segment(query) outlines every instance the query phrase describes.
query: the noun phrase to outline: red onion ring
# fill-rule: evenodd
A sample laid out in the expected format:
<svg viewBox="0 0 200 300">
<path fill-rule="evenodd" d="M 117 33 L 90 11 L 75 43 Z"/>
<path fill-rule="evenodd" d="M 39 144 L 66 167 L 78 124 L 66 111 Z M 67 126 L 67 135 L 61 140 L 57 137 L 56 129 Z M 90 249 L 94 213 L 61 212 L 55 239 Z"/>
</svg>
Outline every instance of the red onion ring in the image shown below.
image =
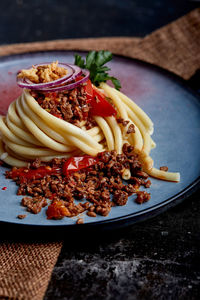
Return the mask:
<svg viewBox="0 0 200 300">
<path fill-rule="evenodd" d="M 68 90 L 74 89 L 74 88 L 87 81 L 89 77 L 90 73 L 89 71 L 85 69 L 86 70 L 82 70 L 82 75 L 83 73 L 84 77 L 80 79 L 80 80 L 73 83 L 72 83 L 65 85 L 58 86 L 50 88 L 45 88 L 47 89 L 43 88 L 43 89 L 39 91 L 44 92 L 52 92 Z"/>
<path fill-rule="evenodd" d="M 45 83 L 41 83 L 37 84 L 33 83 L 29 80 L 21 78 L 17 78 L 17 84 L 22 88 L 26 88 L 30 89 L 37 90 L 54 86 L 62 83 L 69 79 L 72 80 L 71 77 L 75 78 L 81 73 L 81 69 L 79 67 L 75 66 L 69 64 L 59 63 L 58 66 L 63 67 L 68 70 L 68 74 L 56 80 L 49 82 Z M 35 67 L 46 65 L 51 63 L 43 63 L 41 64 L 35 65 Z M 20 72 L 19 70 L 18 74 Z"/>
</svg>

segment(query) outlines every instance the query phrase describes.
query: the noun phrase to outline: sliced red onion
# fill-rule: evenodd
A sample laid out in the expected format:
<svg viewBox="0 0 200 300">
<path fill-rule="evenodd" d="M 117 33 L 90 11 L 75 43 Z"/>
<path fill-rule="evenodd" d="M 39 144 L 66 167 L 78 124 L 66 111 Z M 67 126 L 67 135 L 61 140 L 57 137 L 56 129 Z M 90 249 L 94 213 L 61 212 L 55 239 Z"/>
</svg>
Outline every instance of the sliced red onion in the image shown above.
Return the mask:
<svg viewBox="0 0 200 300">
<path fill-rule="evenodd" d="M 79 76 L 77 75 L 81 73 L 81 69 L 79 67 L 68 64 L 60 63 L 58 65 L 59 67 L 63 67 L 68 70 L 68 74 L 56 80 L 50 82 L 44 83 L 38 83 L 40 84 L 32 83 L 30 80 L 21 78 L 17 78 L 17 84 L 22 88 L 26 88 L 30 89 L 37 90 L 58 85 L 69 79 L 73 76 L 74 77 Z M 42 66 L 50 64 L 51 63 L 44 63 L 36 65 L 35 66 L 35 67 Z M 20 72 L 19 70 L 18 74 Z"/>
<path fill-rule="evenodd" d="M 89 77 L 90 73 L 88 70 L 82 70 L 82 74 L 85 76 L 78 81 L 64 85 L 64 82 L 63 85 L 55 86 L 57 87 L 48 88 L 44 88 L 40 91 L 45 92 L 52 92 L 68 90 L 74 89 L 74 88 L 87 81 Z"/>
</svg>

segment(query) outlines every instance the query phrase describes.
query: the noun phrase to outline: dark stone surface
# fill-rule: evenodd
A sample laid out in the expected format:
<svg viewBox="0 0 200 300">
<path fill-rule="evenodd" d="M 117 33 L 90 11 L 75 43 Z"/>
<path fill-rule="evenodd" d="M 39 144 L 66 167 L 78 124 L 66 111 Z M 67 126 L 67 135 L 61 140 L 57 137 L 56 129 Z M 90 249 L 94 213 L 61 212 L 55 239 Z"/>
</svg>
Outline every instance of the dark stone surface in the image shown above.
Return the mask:
<svg viewBox="0 0 200 300">
<path fill-rule="evenodd" d="M 64 237 L 65 241 L 63 249 L 55 268 L 44 300 L 59 299 L 98 300 L 102 299 L 107 300 L 161 299 L 188 300 L 199 299 L 200 289 L 200 210 L 199 194 L 197 191 L 194 195 L 176 207 L 151 220 L 120 230 L 101 233 L 86 233 L 72 237 L 67 232 Z M 183 15 L 193 9 L 199 6 L 199 2 L 186 0 L 101 0 L 97 1 L 87 0 L 45 0 L 0 0 L 0 44 L 4 44 L 68 38 L 109 36 L 143 36 Z M 199 79 L 195 84 L 190 83 L 194 88 L 199 88 Z"/>
<path fill-rule="evenodd" d="M 199 299 L 200 290 L 200 208 L 199 193 L 195 193 L 192 197 L 188 198 L 185 202 L 155 218 L 133 226 L 120 230 L 103 233 L 86 233 L 80 236 L 66 236 L 63 249 L 55 268 L 44 300 L 56 299 L 79 300 L 94 300 L 149 299 L 163 299 L 176 300 Z"/>
<path fill-rule="evenodd" d="M 0 0 L 0 44 L 4 44 L 45 40 L 71 38 L 109 36 L 143 36 L 185 14 L 198 6 L 199 2 L 190 0 L 101 0 L 97 1 L 93 0 L 33 0 Z"/>
</svg>

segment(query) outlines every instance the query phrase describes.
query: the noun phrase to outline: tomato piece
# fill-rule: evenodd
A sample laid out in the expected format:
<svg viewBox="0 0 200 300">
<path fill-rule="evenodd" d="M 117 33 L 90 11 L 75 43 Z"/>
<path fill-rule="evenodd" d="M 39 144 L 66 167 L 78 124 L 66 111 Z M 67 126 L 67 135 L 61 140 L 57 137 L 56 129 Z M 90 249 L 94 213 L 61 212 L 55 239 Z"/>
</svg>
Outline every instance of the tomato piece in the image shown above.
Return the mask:
<svg viewBox="0 0 200 300">
<path fill-rule="evenodd" d="M 90 113 L 93 115 L 108 116 L 112 115 L 116 115 L 117 113 L 115 109 L 113 107 L 106 99 L 103 93 L 102 93 L 94 87 L 92 85 L 91 80 L 88 80 L 85 85 L 84 88 L 87 98 L 87 101 L 91 104 L 91 108 Z"/>
<path fill-rule="evenodd" d="M 84 90 L 85 94 L 86 92 L 87 102 L 90 102 L 92 100 L 93 96 L 93 89 L 92 84 L 90 79 L 88 79 L 84 84 L 83 86 Z M 77 81 L 78 81 L 83 78 L 82 74 L 81 76 L 79 76 L 74 80 Z"/>
<path fill-rule="evenodd" d="M 89 114 L 92 116 L 100 116 L 104 117 L 111 116 L 115 116 L 117 115 L 117 111 L 115 109 L 106 99 L 105 95 L 98 90 L 94 87 L 92 85 L 91 80 L 87 80 L 85 84 L 83 87 L 86 94 L 87 99 L 87 103 L 90 103 L 91 107 Z M 77 81 L 81 79 L 82 77 L 83 76 L 78 76 L 75 80 Z"/>
<path fill-rule="evenodd" d="M 57 92 L 46 92 L 45 95 L 45 97 L 53 99 L 57 97 Z"/>
<path fill-rule="evenodd" d="M 53 113 L 52 115 L 60 119 L 63 119 L 61 115 L 59 114 L 57 114 Z"/>
<path fill-rule="evenodd" d="M 85 84 L 84 88 L 87 98 L 87 102 L 91 102 L 91 101 L 93 98 L 94 88 L 93 90 L 92 84 L 90 80 L 89 80 L 86 82 L 86 86 Z"/>
<path fill-rule="evenodd" d="M 67 160 L 63 165 L 63 173 L 66 177 L 67 176 L 72 173 L 91 166 L 96 164 L 98 161 L 98 159 L 91 156 L 81 156 L 79 157 L 72 157 Z"/>
<path fill-rule="evenodd" d="M 36 169 L 19 168 L 12 170 L 12 178 L 19 178 L 22 183 L 24 180 L 25 179 L 31 179 L 33 178 L 38 179 L 42 178 L 47 175 L 55 175 L 60 173 L 60 169 L 58 168 L 51 168 L 47 166 L 42 166 Z"/>
<path fill-rule="evenodd" d="M 91 104 L 90 115 L 95 116 L 95 115 L 98 116 L 105 117 L 112 116 L 116 116 L 117 112 L 113 106 L 107 101 L 105 96 L 99 91 L 98 91 L 95 89 L 93 89 L 93 96 L 92 100 L 90 104 Z"/>
<path fill-rule="evenodd" d="M 47 219 L 61 219 L 66 216 L 70 216 L 70 214 L 69 210 L 65 207 L 64 202 L 65 201 L 59 200 L 52 202 L 48 207 L 46 212 L 47 216 Z"/>
<path fill-rule="evenodd" d="M 82 75 L 77 76 L 74 80 L 76 81 L 74 82 L 76 82 L 80 80 L 85 76 Z"/>
</svg>

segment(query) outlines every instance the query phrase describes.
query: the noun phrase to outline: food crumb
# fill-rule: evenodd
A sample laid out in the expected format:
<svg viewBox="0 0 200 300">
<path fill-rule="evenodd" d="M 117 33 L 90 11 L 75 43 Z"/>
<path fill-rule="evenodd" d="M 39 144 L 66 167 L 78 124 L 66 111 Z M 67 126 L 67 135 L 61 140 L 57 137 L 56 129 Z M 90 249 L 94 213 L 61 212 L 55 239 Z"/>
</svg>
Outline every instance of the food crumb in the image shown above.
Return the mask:
<svg viewBox="0 0 200 300">
<path fill-rule="evenodd" d="M 134 124 L 130 124 L 132 125 L 129 125 L 127 132 L 127 134 L 134 133 L 135 133 L 135 128 Z"/>
<path fill-rule="evenodd" d="M 19 219 L 24 219 L 27 215 L 26 214 L 22 215 L 23 214 L 19 215 L 16 217 Z"/>
<path fill-rule="evenodd" d="M 94 212 L 88 211 L 87 214 L 89 217 L 96 217 L 96 213 Z"/>
<path fill-rule="evenodd" d="M 141 204 L 146 202 L 149 201 L 151 196 L 149 195 L 151 194 L 144 191 L 138 191 L 137 194 L 137 198 L 135 200 L 136 203 Z"/>
<path fill-rule="evenodd" d="M 160 170 L 167 172 L 168 171 L 168 167 L 166 166 L 162 166 L 161 165 Z"/>
<path fill-rule="evenodd" d="M 76 222 L 76 224 L 83 224 L 84 222 L 83 218 L 78 218 Z"/>
<path fill-rule="evenodd" d="M 67 74 L 67 70 L 65 68 L 61 67 L 58 66 L 58 61 L 54 62 L 50 63 L 52 64 L 45 65 L 41 65 L 36 67 L 34 66 L 30 69 L 25 69 L 21 70 L 19 74 L 16 76 L 19 78 L 24 78 L 28 79 L 34 83 L 44 83 L 56 80 L 66 75 Z"/>
</svg>

